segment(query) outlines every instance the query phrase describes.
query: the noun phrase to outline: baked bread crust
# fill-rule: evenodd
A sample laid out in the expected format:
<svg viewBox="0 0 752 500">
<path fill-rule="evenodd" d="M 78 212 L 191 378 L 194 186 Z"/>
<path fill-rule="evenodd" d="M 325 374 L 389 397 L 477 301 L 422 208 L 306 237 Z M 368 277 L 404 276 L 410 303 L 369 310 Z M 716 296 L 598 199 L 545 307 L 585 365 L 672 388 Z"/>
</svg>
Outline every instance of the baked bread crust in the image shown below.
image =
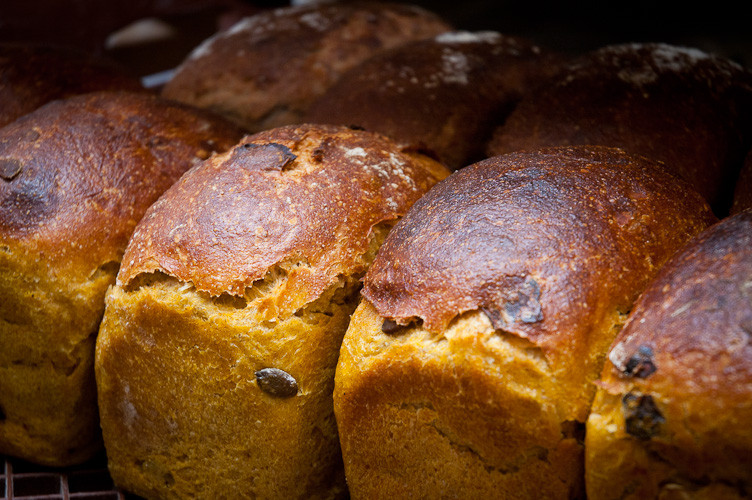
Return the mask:
<svg viewBox="0 0 752 500">
<path fill-rule="evenodd" d="M 748 423 L 752 420 L 752 348 L 749 342 L 752 325 L 752 213 L 748 210 L 719 222 L 694 239 L 666 265 L 637 302 L 625 326 L 611 347 L 588 423 L 586 444 L 588 498 L 658 498 L 671 492 L 694 498 L 746 498 L 752 488 L 752 432 Z"/>
<path fill-rule="evenodd" d="M 363 300 L 346 334 L 335 380 L 335 407 L 349 488 L 354 498 L 408 491 L 410 495 L 502 495 L 561 498 L 579 495 L 583 487 L 581 433 L 606 351 L 636 297 L 665 260 L 689 238 L 716 220 L 700 195 L 652 162 L 611 148 L 575 147 L 515 153 L 485 160 L 458 171 L 421 198 L 391 232 L 364 280 Z"/>
<path fill-rule="evenodd" d="M 731 204 L 732 186 L 750 143 L 750 107 L 752 92 L 752 76 L 749 71 L 730 61 L 695 49 L 659 44 L 623 44 L 603 47 L 577 58 L 564 67 L 559 75 L 520 102 L 503 126 L 498 129 L 488 147 L 488 155 L 552 146 L 597 144 L 616 147 L 663 162 L 669 170 L 685 178 L 711 203 L 719 217 L 726 215 Z"/>
<path fill-rule="evenodd" d="M 344 74 L 321 98 L 314 102 L 303 121 L 354 125 L 382 133 L 430 152 L 453 170 L 485 158 L 484 149 L 494 127 L 500 125 L 523 95 L 540 80 L 550 76 L 559 60 L 528 40 L 489 31 L 485 32 L 450 31 L 425 40 L 408 42 L 373 56 Z"/>
<path fill-rule="evenodd" d="M 380 135 L 344 127 L 301 125 L 274 129 L 249 136 L 226 154 L 215 156 L 184 176 L 151 207 L 131 239 L 115 286 L 111 290 L 97 345 L 96 369 L 101 418 L 111 473 L 118 486 L 150 498 L 227 497 L 292 498 L 342 498 L 346 492 L 332 404 L 333 378 L 341 340 L 357 301 L 361 279 L 389 227 L 431 186 L 449 173 L 439 162 L 400 147 Z"/>
<path fill-rule="evenodd" d="M 113 281 L 129 236 L 148 206 L 186 170 L 215 150 L 228 148 L 243 136 L 236 126 L 210 114 L 143 93 L 98 92 L 52 102 L 24 116 L 0 130 L 0 415 L 0 452 L 47 465 L 67 465 L 86 460 L 101 447 L 93 372 L 94 338 L 104 310 L 104 292 Z"/>
<path fill-rule="evenodd" d="M 219 33 L 196 48 L 180 66 L 171 80 L 164 86 L 163 95 L 181 101 L 212 109 L 240 123 L 252 132 L 300 122 L 303 113 L 315 98 L 319 96 L 348 69 L 379 51 L 411 40 L 426 38 L 450 29 L 449 25 L 436 15 L 421 8 L 397 3 L 367 2 L 323 2 L 264 11 L 242 20 L 229 29 Z"/>
<path fill-rule="evenodd" d="M 292 311 L 317 297 L 346 269 L 352 272 L 354 264 L 370 245 L 370 228 L 382 222 L 396 219 L 440 178 L 446 176 L 445 169 L 433 160 L 409 149 L 400 150 L 394 142 L 379 135 L 337 126 L 300 125 L 283 127 L 250 136 L 224 156 L 214 158 L 173 186 L 149 212 L 139 225 L 126 252 L 118 278 L 118 285 L 125 285 L 137 275 L 158 271 L 194 285 L 197 290 L 216 296 L 225 293 L 241 297 L 255 281 L 262 279 L 270 268 L 293 254 L 307 263 L 306 267 L 291 272 L 286 281 L 290 292 L 288 310 Z M 315 188 L 332 184 L 337 188 L 330 191 Z M 194 210 L 186 210 L 185 203 L 190 203 Z M 159 209 L 166 204 L 172 209 Z"/>
<path fill-rule="evenodd" d="M 107 90 L 142 91 L 146 92 L 139 80 L 114 63 L 71 48 L 21 43 L 0 43 L 0 126 L 4 126 L 19 117 L 53 100 L 90 92 Z"/>
</svg>

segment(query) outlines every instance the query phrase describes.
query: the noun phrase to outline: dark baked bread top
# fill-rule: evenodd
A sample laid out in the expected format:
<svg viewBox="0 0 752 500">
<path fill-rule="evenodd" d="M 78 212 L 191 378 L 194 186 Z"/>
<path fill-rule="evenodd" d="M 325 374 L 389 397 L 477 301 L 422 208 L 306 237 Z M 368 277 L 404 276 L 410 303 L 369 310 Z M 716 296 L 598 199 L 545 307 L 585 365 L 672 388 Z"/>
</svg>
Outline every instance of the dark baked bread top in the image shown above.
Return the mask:
<svg viewBox="0 0 752 500">
<path fill-rule="evenodd" d="M 120 92 L 97 92 L 52 102 L 0 129 L 0 236 L 5 244 L 26 248 L 26 258 L 33 260 L 42 255 L 50 265 L 51 272 L 91 272 L 104 262 L 119 261 L 131 233 L 148 206 L 189 168 L 207 157 L 214 151 L 226 150 L 239 140 L 244 133 L 232 124 L 213 115 L 147 94 Z"/>
<path fill-rule="evenodd" d="M 139 80 L 111 61 L 69 48 L 19 43 L 0 43 L 0 127 L 52 100 L 95 91 L 108 90 L 145 91 Z"/>
<path fill-rule="evenodd" d="M 224 293 L 243 296 L 246 288 L 265 276 L 272 266 L 291 260 L 297 265 L 287 275 L 288 305 L 292 310 L 316 297 L 342 273 L 352 274 L 369 247 L 373 227 L 381 222 L 394 220 L 404 214 L 410 205 L 448 172 L 438 163 L 425 156 L 404 150 L 380 135 L 342 127 L 302 125 L 277 128 L 248 137 L 226 154 L 215 156 L 187 174 L 152 206 L 136 230 L 126 252 L 118 279 L 119 284 L 126 285 L 139 274 L 160 271 L 194 285 L 196 289 L 217 296 Z"/>
<path fill-rule="evenodd" d="M 575 343 L 588 344 L 593 327 L 615 311 L 625 313 L 656 271 L 677 248 L 716 219 L 701 196 L 653 162 L 615 149 L 596 147 L 572 147 L 513 153 L 485 160 L 455 172 L 418 201 L 387 237 L 364 281 L 363 294 L 383 316 L 404 325 L 417 319 L 428 329 L 439 333 L 462 312 L 483 309 L 499 329 L 533 341 L 548 355 L 562 360 L 574 354 Z"/>
<path fill-rule="evenodd" d="M 433 13 L 411 5 L 385 2 L 355 2 L 314 3 L 268 10 L 243 19 L 232 27 L 207 40 L 191 53 L 164 88 L 163 94 L 168 97 L 213 109 L 236 120 L 253 132 L 293 123 L 299 123 L 301 115 L 314 99 L 321 94 L 346 70 L 381 50 L 410 40 L 426 38 L 449 29 L 449 25 Z"/>
<path fill-rule="evenodd" d="M 702 233 L 668 262 L 637 302 L 627 324 L 614 341 L 603 377 L 606 387 L 635 386 L 647 393 L 657 391 L 678 404 L 688 396 L 708 399 L 706 404 L 733 408 L 742 403 L 748 406 L 752 387 L 752 345 L 749 340 L 752 333 L 752 209 L 722 220 Z M 641 362 L 650 364 L 649 370 L 635 368 Z"/>
<path fill-rule="evenodd" d="M 733 62 L 695 49 L 658 44 L 627 44 L 604 47 L 571 61 L 558 75 L 523 100 L 494 135 L 488 149 L 490 155 L 537 147 L 596 144 L 622 148 L 630 152 L 665 162 L 667 168 L 685 178 L 720 212 L 728 210 L 731 187 L 748 146 L 752 97 L 752 73 Z"/>
<path fill-rule="evenodd" d="M 377 54 L 345 73 L 322 97 L 312 104 L 305 121 L 359 126 L 388 135 L 402 142 L 410 143 L 429 151 L 451 168 L 456 169 L 483 158 L 484 149 L 494 126 L 501 124 L 525 92 L 542 78 L 550 75 L 555 67 L 554 58 L 528 40 L 492 32 L 472 32 L 450 31 L 425 40 L 409 42 Z"/>
</svg>

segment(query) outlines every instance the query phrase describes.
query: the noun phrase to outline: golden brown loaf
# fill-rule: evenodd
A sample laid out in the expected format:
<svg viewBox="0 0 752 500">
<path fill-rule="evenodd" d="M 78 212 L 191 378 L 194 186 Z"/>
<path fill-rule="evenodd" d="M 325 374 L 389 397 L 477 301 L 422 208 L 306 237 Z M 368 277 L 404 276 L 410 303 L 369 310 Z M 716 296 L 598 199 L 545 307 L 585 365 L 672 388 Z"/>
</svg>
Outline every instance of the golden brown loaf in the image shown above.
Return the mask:
<svg viewBox="0 0 752 500">
<path fill-rule="evenodd" d="M 105 90 L 146 91 L 141 85 L 138 79 L 126 73 L 124 69 L 107 60 L 68 48 L 18 43 L 0 43 L 0 127 L 52 100 L 90 92 Z"/>
<path fill-rule="evenodd" d="M 186 175 L 150 208 L 131 239 L 115 287 L 111 288 L 97 346 L 96 368 L 101 418 L 110 471 L 118 486 L 150 498 L 342 498 L 346 493 L 332 405 L 333 378 L 341 340 L 357 300 L 360 280 L 388 229 L 415 200 L 449 172 L 432 159 L 400 148 L 382 136 L 339 126 L 286 126 L 250 136 L 226 154 L 212 158 Z"/>
<path fill-rule="evenodd" d="M 67 465 L 85 460 L 102 446 L 97 420 L 93 365 L 95 337 L 104 308 L 104 294 L 113 281 L 129 236 L 148 206 L 187 169 L 216 150 L 227 149 L 243 136 L 234 125 L 202 112 L 146 94 L 101 92 L 52 102 L 0 129 L 0 452 L 47 465 Z"/>
<path fill-rule="evenodd" d="M 325 2 L 298 6 L 277 8 L 248 17 L 204 42 L 189 55 L 162 91 L 165 96 L 217 111 L 235 120 L 254 132 L 278 126 L 300 122 L 302 114 L 314 99 L 320 95 L 348 69 L 379 51 L 410 40 L 426 38 L 450 29 L 449 25 L 431 12 L 405 4 L 377 2 Z"/>
<path fill-rule="evenodd" d="M 602 47 L 571 61 L 558 75 L 522 100 L 493 138 L 488 149 L 489 155 L 540 147 L 579 144 L 597 144 L 616 147 L 664 162 L 667 168 L 688 180 L 711 203 L 719 217 L 728 213 L 734 181 L 750 142 L 750 125 L 752 94 L 752 77 L 749 71 L 730 61 L 694 49 L 660 44 L 627 44 Z"/>
<path fill-rule="evenodd" d="M 334 403 L 348 485 L 353 498 L 568 498 L 581 496 L 584 483 L 582 433 L 605 353 L 635 299 L 658 269 L 683 242 L 716 220 L 702 197 L 654 163 L 614 148 L 576 147 L 514 153 L 485 160 L 455 172 L 420 199 L 390 233 L 365 278 L 361 301 L 345 336 L 336 373 Z"/>
<path fill-rule="evenodd" d="M 663 498 L 728 499 L 749 498 L 752 488 L 752 331 L 752 211 L 748 210 L 723 220 L 704 232 L 667 263 L 636 304 L 625 326 L 610 350 L 587 426 L 586 461 L 588 498 L 593 500 Z"/>
<path fill-rule="evenodd" d="M 494 127 L 502 123 L 519 99 L 537 82 L 553 73 L 555 58 L 527 40 L 492 32 L 449 31 L 428 39 L 406 43 L 375 55 L 348 71 L 319 99 L 313 103 L 303 121 L 354 125 L 382 133 L 430 152 L 452 169 L 460 168 L 485 157 L 484 150 Z"/>
</svg>

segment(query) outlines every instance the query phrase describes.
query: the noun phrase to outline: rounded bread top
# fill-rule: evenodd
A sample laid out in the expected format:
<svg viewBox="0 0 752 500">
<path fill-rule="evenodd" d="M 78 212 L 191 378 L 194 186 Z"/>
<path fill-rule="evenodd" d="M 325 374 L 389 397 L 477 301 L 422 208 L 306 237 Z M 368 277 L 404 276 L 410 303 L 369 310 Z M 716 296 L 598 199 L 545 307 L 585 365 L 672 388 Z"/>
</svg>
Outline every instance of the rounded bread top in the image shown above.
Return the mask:
<svg viewBox="0 0 752 500">
<path fill-rule="evenodd" d="M 164 87 L 163 96 L 213 109 L 241 123 L 252 132 L 298 122 L 307 107 L 347 70 L 379 51 L 410 40 L 426 38 L 449 29 L 449 25 L 433 13 L 411 5 L 385 2 L 322 2 L 272 9 L 244 18 L 229 29 L 220 32 L 197 47 L 180 66 L 173 77 Z"/>
<path fill-rule="evenodd" d="M 661 264 L 689 238 L 716 220 L 705 201 L 684 182 L 665 172 L 657 163 L 615 149 L 600 147 L 565 147 L 513 153 L 484 160 L 455 172 L 419 200 L 389 234 L 364 280 L 363 294 L 376 308 L 380 315 L 404 325 L 420 319 L 428 330 L 440 333 L 458 314 L 479 309 L 487 313 L 495 327 L 527 339 L 541 347 L 546 354 L 563 358 L 571 355 L 574 344 L 587 339 L 591 328 L 614 310 L 625 313 Z"/>
<path fill-rule="evenodd" d="M 360 126 L 421 147 L 431 152 L 451 168 L 455 169 L 482 158 L 483 149 L 494 125 L 500 124 L 530 86 L 552 72 L 554 58 L 528 40 L 491 31 L 448 31 L 428 39 L 408 42 L 375 55 L 346 72 L 321 98 L 314 102 L 306 115 L 306 121 Z"/>
<path fill-rule="evenodd" d="M 50 272 L 78 271 L 87 276 L 104 263 L 120 260 L 130 235 L 148 206 L 189 168 L 208 157 L 212 152 L 227 150 L 244 135 L 235 125 L 206 112 L 144 93 L 116 92 L 97 92 L 51 102 L 0 129 L 0 234 L 3 244 L 25 249 L 31 260 L 41 259 L 51 264 Z"/>
<path fill-rule="evenodd" d="M 750 407 L 749 400 L 752 393 L 752 267 L 752 210 L 747 210 L 722 220 L 697 236 L 668 262 L 636 303 L 627 323 L 614 341 L 603 376 L 603 385 L 610 390 L 635 386 L 641 392 L 662 394 L 661 403 L 683 404 L 688 396 L 706 400 L 692 411 L 707 411 L 710 404 L 730 408 Z"/>
<path fill-rule="evenodd" d="M 686 179 L 715 206 L 728 204 L 724 187 L 732 185 L 749 141 L 752 94 L 752 73 L 734 62 L 696 49 L 656 43 L 605 46 L 570 61 L 551 79 L 526 96 L 494 134 L 488 146 L 489 156 L 518 150 L 554 146 L 595 144 L 621 148 L 665 163 L 667 168 Z"/>
<path fill-rule="evenodd" d="M 286 289 L 290 291 L 288 308 L 293 310 L 315 298 L 341 274 L 349 275 L 355 273 L 370 245 L 373 227 L 381 222 L 395 220 L 407 211 L 411 204 L 448 173 L 444 167 L 428 157 L 403 149 L 380 135 L 344 127 L 302 125 L 281 127 L 249 136 L 225 154 L 215 156 L 184 176 L 152 206 L 135 231 L 124 257 L 117 283 L 125 286 L 138 275 L 158 271 L 190 283 L 198 290 L 216 296 L 223 294 L 242 296 L 254 281 L 262 279 L 272 267 L 287 260 L 297 264 L 287 275 Z"/>
<path fill-rule="evenodd" d="M 136 77 L 127 74 L 125 70 L 109 60 L 70 48 L 24 43 L 0 43 L 0 127 L 52 100 L 90 92 L 105 90 L 146 91 Z"/>
</svg>

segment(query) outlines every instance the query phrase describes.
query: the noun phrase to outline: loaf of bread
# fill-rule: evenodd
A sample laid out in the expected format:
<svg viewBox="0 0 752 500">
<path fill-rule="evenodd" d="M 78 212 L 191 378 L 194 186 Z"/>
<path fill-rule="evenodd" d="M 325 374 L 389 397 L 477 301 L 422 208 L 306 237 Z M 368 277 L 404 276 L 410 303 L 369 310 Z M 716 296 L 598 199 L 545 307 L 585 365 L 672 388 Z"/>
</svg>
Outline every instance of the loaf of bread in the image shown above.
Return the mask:
<svg viewBox="0 0 752 500">
<path fill-rule="evenodd" d="M 110 291 L 97 345 L 96 372 L 101 421 L 111 474 L 117 486 L 149 498 L 345 498 L 346 492 L 332 404 L 333 379 L 341 340 L 357 302 L 360 280 L 391 225 L 431 186 L 449 173 L 439 162 L 402 148 L 382 136 L 344 127 L 302 125 L 281 127 L 250 136 L 224 155 L 214 157 L 184 176 L 149 209 L 128 245 L 116 285 Z"/>
<path fill-rule="evenodd" d="M 752 150 L 747 155 L 735 185 L 734 197 L 731 210 L 731 214 L 735 214 L 743 211 L 752 208 Z"/>
<path fill-rule="evenodd" d="M 528 40 L 492 32 L 449 31 L 428 39 L 406 43 L 373 56 L 344 74 L 322 97 L 313 103 L 303 121 L 352 125 L 379 132 L 427 151 L 451 168 L 456 169 L 484 158 L 485 148 L 493 129 L 502 123 L 517 102 L 534 84 L 550 75 L 556 67 L 554 58 Z"/>
<path fill-rule="evenodd" d="M 685 178 L 711 203 L 718 216 L 726 215 L 730 207 L 734 181 L 750 143 L 750 125 L 752 94 L 752 74 L 746 69 L 728 60 L 694 49 L 661 44 L 626 44 L 602 47 L 573 60 L 555 77 L 522 100 L 493 138 L 488 148 L 489 155 L 540 147 L 582 144 L 597 144 L 617 147 L 663 162 L 669 170 Z"/>
<path fill-rule="evenodd" d="M 364 280 L 363 296 L 344 338 L 335 378 L 334 407 L 351 498 L 580 498 L 584 488 L 582 433 L 607 350 L 636 298 L 663 263 L 691 237 L 716 220 L 707 204 L 698 193 L 651 161 L 604 147 L 564 147 L 500 155 L 460 169 L 423 196 L 389 234 Z"/>
<path fill-rule="evenodd" d="M 379 51 L 410 40 L 426 38 L 448 30 L 449 25 L 432 12 L 406 4 L 378 2 L 319 2 L 306 5 L 276 8 L 250 16 L 212 37 L 196 48 L 178 68 L 163 90 L 164 96 L 214 110 L 234 120 L 253 132 L 300 122 L 302 114 L 316 97 L 320 95 L 348 69 Z"/>
<path fill-rule="evenodd" d="M 90 92 L 108 90 L 145 91 L 139 80 L 111 61 L 69 48 L 19 43 L 0 43 L 0 128 L 52 100 Z"/>
<path fill-rule="evenodd" d="M 236 143 L 244 134 L 233 124 L 196 110 L 144 93 L 100 92 L 53 101 L 0 129 L 0 453 L 47 465 L 67 465 L 84 461 L 101 448 L 93 370 L 95 337 L 104 309 L 104 294 L 113 282 L 127 241 L 146 208 L 193 164 Z"/>
<path fill-rule="evenodd" d="M 587 425 L 586 451 L 587 493 L 590 500 L 659 498 L 736 499 L 749 498 L 752 487 L 752 326 L 752 211 L 748 210 L 725 219 L 703 232 L 667 263 L 636 304 L 624 328 L 611 347 Z"/>
</svg>

